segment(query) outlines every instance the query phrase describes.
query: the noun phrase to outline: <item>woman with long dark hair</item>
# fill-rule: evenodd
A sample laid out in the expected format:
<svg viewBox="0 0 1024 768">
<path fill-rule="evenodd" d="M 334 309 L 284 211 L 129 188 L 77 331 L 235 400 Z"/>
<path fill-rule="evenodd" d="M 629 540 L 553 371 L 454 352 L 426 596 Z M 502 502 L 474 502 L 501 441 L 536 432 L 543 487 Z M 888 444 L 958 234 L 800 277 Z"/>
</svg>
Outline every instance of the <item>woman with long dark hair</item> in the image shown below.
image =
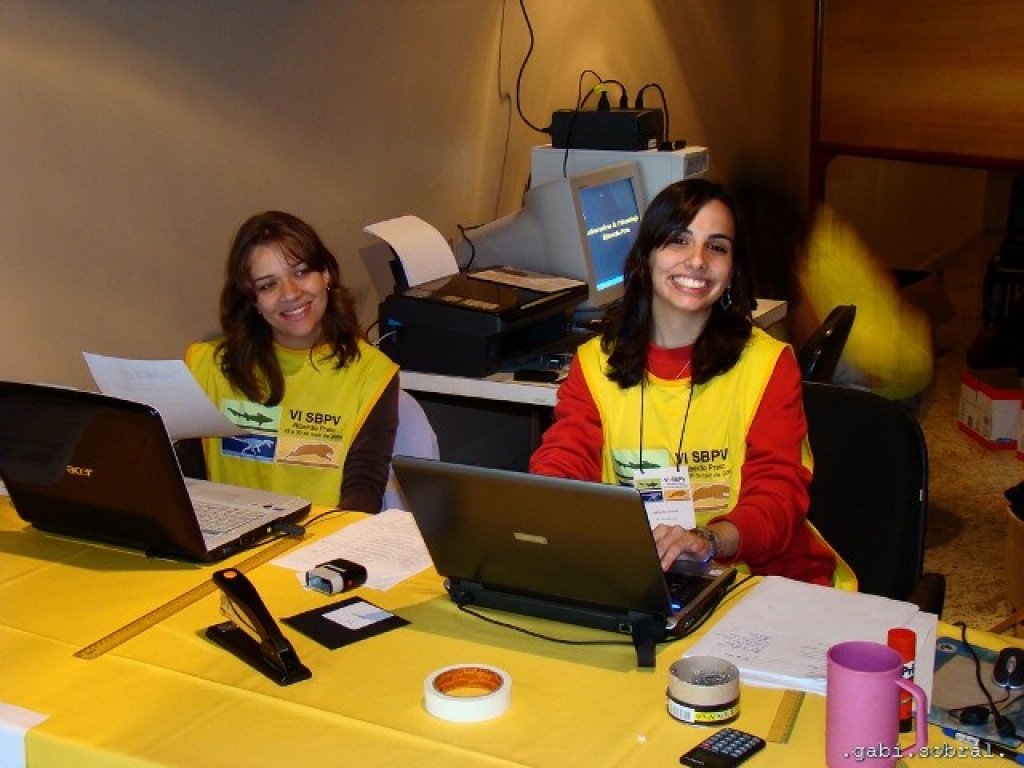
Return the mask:
<svg viewBox="0 0 1024 768">
<path fill-rule="evenodd" d="M 287 213 L 270 211 L 250 217 L 238 230 L 228 256 L 220 303 L 222 338 L 190 345 L 185 358 L 188 366 L 221 412 L 246 432 L 238 437 L 203 440 L 206 466 L 210 479 L 300 495 L 320 504 L 373 513 L 380 511 L 397 427 L 398 378 L 396 364 L 363 340 L 350 291 L 341 283 L 338 262 L 309 224 Z"/>
<path fill-rule="evenodd" d="M 635 486 L 643 494 L 663 567 L 667 569 L 679 558 L 723 561 L 760 574 L 777 574 L 820 584 L 853 583 L 852 574 L 806 521 L 812 466 L 802 402 L 800 373 L 792 349 L 752 325 L 753 300 L 734 199 L 724 188 L 708 180 L 696 179 L 674 183 L 657 194 L 645 213 L 625 266 L 625 295 L 605 312 L 601 335 L 580 347 L 559 393 L 554 422 L 530 462 L 534 473 Z"/>
</svg>

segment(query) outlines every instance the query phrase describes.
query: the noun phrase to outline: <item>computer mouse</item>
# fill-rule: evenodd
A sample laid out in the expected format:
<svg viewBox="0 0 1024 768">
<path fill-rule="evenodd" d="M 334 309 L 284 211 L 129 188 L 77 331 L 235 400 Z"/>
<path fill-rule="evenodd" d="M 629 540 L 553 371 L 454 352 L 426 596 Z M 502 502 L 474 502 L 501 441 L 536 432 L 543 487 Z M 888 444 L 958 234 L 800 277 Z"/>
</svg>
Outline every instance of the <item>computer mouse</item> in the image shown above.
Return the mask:
<svg viewBox="0 0 1024 768">
<path fill-rule="evenodd" d="M 1014 689 L 1024 687 L 1024 649 L 1018 648 L 1005 648 L 1000 651 L 994 664 L 992 674 L 994 682 L 1000 687 Z"/>
</svg>

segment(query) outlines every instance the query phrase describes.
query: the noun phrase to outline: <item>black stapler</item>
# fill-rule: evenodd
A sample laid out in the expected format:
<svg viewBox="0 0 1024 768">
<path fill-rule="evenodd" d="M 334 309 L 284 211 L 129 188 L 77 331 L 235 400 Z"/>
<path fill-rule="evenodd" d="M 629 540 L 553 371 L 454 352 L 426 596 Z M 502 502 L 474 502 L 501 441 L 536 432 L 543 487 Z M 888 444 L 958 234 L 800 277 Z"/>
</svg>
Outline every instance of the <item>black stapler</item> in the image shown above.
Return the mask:
<svg viewBox="0 0 1024 768">
<path fill-rule="evenodd" d="M 291 643 L 285 638 L 249 579 L 240 570 L 230 568 L 213 573 L 212 580 L 222 591 L 222 611 L 232 619 L 206 628 L 205 634 L 213 642 L 229 651 L 281 686 L 292 684 L 311 677 L 311 671 L 301 663 Z"/>
</svg>

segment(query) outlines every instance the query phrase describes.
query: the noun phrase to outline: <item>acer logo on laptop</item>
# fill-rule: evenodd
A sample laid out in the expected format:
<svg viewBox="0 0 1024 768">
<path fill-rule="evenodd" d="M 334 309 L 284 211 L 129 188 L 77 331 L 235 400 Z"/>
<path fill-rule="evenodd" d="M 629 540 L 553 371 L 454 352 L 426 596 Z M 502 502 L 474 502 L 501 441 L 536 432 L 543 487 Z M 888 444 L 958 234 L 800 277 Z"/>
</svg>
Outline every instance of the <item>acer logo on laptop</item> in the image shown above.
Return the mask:
<svg viewBox="0 0 1024 768">
<path fill-rule="evenodd" d="M 66 469 L 68 475 L 87 478 L 92 476 L 95 468 L 87 467 L 83 467 L 72 465 L 67 465 Z"/>
</svg>

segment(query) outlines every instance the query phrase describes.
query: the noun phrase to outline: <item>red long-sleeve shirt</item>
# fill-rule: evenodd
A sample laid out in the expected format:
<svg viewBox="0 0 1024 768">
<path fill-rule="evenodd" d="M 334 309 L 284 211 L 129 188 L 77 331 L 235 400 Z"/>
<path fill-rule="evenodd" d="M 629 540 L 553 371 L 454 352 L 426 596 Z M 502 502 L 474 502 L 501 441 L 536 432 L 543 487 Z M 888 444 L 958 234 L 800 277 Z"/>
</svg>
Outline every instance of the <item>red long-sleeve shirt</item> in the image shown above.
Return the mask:
<svg viewBox="0 0 1024 768">
<path fill-rule="evenodd" d="M 792 351 L 787 348 L 779 357 L 747 435 L 747 454 L 741 470 L 741 481 L 737 504 L 725 517 L 739 530 L 740 544 L 733 560 L 747 562 L 753 573 L 781 575 L 813 583 L 831 584 L 836 561 L 832 552 L 803 524 L 808 509 L 811 474 L 801 463 L 801 449 L 807 426 L 803 409 L 800 371 Z M 599 482 L 602 476 L 603 433 L 599 412 L 577 360 L 573 361 L 568 377 L 559 389 L 553 424 L 545 433 L 541 445 L 530 459 L 530 472 Z M 648 358 L 649 371 L 659 378 L 674 379 L 687 364 L 693 347 L 668 350 L 651 345 Z"/>
</svg>

